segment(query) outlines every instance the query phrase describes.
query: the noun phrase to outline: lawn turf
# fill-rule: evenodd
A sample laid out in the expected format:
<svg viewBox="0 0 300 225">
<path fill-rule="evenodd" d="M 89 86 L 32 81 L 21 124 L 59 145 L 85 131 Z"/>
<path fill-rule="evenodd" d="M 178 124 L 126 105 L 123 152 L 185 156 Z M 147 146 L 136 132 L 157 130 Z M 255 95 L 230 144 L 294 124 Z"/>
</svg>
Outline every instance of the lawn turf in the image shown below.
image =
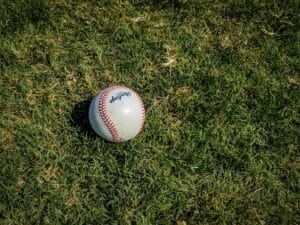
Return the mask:
<svg viewBox="0 0 300 225">
<path fill-rule="evenodd" d="M 0 5 L 0 215 L 0 225 L 39 224 L 63 225 L 78 224 L 165 225 L 220 224 L 299 224 L 299 115 L 300 107 L 299 96 L 299 2 L 295 1 L 208 1 L 191 0 L 171 1 L 46 0 L 7 1 L 1 0 Z M 104 88 L 111 85 L 124 85 L 137 91 L 143 98 L 147 112 L 144 130 L 138 137 L 131 141 L 117 145 L 106 142 L 91 131 L 85 114 L 91 98 Z"/>
</svg>

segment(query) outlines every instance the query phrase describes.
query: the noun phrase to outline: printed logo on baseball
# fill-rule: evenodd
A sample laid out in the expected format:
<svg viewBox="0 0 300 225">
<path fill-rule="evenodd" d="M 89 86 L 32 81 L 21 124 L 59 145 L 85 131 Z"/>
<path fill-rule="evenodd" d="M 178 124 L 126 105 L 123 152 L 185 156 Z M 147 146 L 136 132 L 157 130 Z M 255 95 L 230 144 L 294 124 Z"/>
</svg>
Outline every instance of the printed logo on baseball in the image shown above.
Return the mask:
<svg viewBox="0 0 300 225">
<path fill-rule="evenodd" d="M 140 96 L 134 91 L 126 87 L 118 86 L 112 86 L 105 89 L 95 96 L 92 101 L 89 108 L 89 121 L 92 128 L 98 135 L 111 142 L 123 142 L 131 139 L 135 137 L 142 129 L 144 124 L 145 114 L 145 110 L 144 105 Z"/>
</svg>

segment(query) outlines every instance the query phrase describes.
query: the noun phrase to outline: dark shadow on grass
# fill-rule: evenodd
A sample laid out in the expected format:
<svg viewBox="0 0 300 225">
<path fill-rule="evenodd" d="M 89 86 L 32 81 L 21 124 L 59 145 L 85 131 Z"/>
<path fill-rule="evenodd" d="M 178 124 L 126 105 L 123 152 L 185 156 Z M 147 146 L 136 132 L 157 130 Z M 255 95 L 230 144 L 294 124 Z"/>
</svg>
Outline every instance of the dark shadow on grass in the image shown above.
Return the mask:
<svg viewBox="0 0 300 225">
<path fill-rule="evenodd" d="M 183 7 L 184 5 L 184 3 L 179 0 L 152 0 L 148 1 L 138 1 L 134 4 L 137 6 L 149 6 L 155 10 L 172 9 L 179 9 Z"/>
<path fill-rule="evenodd" d="M 82 133 L 86 134 L 90 137 L 97 137 L 97 136 L 90 126 L 88 117 L 88 113 L 90 102 L 92 101 L 92 97 L 89 98 L 76 104 L 74 107 L 72 111 L 71 118 L 71 125 L 80 129 L 80 133 Z"/>
<path fill-rule="evenodd" d="M 37 28 L 42 28 L 50 24 L 50 9 L 44 1 L 34 0 L 29 0 L 23 1 L 18 0 L 14 1 L 6 1 L 0 2 L 0 21 L 5 21 L 0 24 L 0 34 L 4 36 L 15 33 L 17 31 L 24 30 L 24 28 L 30 24 L 34 25 Z"/>
<path fill-rule="evenodd" d="M 89 109 L 89 106 L 93 98 L 94 97 L 89 97 L 89 98 L 76 104 L 73 108 L 71 115 L 71 119 L 70 120 L 71 126 L 78 128 L 81 135 L 87 135 L 88 137 L 93 139 L 98 138 L 102 139 L 105 143 L 113 145 L 115 145 L 115 143 L 105 140 L 96 134 L 93 130 L 89 123 L 88 113 Z"/>
</svg>

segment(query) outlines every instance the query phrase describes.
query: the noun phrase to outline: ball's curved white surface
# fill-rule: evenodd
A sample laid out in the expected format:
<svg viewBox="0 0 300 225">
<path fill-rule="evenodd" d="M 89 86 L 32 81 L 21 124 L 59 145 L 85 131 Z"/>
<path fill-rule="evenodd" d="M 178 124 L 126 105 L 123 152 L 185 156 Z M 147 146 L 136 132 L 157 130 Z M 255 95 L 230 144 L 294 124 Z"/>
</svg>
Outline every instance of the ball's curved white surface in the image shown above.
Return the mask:
<svg viewBox="0 0 300 225">
<path fill-rule="evenodd" d="M 96 96 L 95 96 L 90 105 L 89 112 L 89 120 L 90 124 L 93 129 L 98 135 L 111 142 L 123 142 L 131 139 L 135 137 L 140 131 L 143 126 L 145 113 L 144 107 L 141 99 L 135 91 L 125 87 L 113 86 L 105 89 Z"/>
<path fill-rule="evenodd" d="M 92 128 L 98 135 L 109 141 L 113 142 L 113 137 L 109 130 L 102 119 L 99 109 L 99 102 L 102 92 L 101 92 L 96 96 L 94 97 L 90 105 L 89 110 L 89 121 Z"/>
</svg>

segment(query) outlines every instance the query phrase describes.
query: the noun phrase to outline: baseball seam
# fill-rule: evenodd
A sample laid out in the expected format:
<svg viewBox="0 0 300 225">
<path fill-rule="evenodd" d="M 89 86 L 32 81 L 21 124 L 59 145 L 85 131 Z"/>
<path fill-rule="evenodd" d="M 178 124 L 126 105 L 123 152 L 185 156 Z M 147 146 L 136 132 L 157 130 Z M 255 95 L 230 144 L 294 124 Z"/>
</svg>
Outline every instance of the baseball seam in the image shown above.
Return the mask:
<svg viewBox="0 0 300 225">
<path fill-rule="evenodd" d="M 119 143 L 120 139 L 117 127 L 116 126 L 110 118 L 107 112 L 106 106 L 106 102 L 110 93 L 115 90 L 119 88 L 125 89 L 129 91 L 134 93 L 137 97 L 140 107 L 141 105 L 142 113 L 142 120 L 140 124 L 138 133 L 143 129 L 145 117 L 145 110 L 143 102 L 140 96 L 134 91 L 126 87 L 120 86 L 111 86 L 113 87 L 108 87 L 108 88 L 104 90 L 100 97 L 98 106 L 100 115 L 104 123 L 107 127 L 112 136 L 114 141 Z"/>
<path fill-rule="evenodd" d="M 143 128 L 144 124 L 145 116 L 145 108 L 142 100 L 140 96 L 135 92 L 134 93 L 136 94 L 140 107 L 141 105 L 142 113 L 142 119 L 141 124 L 140 124 L 138 133 L 140 133 Z"/>
<path fill-rule="evenodd" d="M 107 112 L 106 103 L 108 97 L 111 91 L 112 91 L 118 88 L 118 86 L 112 86 L 114 87 L 110 87 L 104 90 L 100 97 L 99 103 L 98 108 L 99 106 L 99 112 L 102 119 L 104 123 L 107 127 L 112 136 L 114 141 L 117 142 L 121 141 L 120 140 L 117 127 L 116 126 L 110 118 Z"/>
</svg>

